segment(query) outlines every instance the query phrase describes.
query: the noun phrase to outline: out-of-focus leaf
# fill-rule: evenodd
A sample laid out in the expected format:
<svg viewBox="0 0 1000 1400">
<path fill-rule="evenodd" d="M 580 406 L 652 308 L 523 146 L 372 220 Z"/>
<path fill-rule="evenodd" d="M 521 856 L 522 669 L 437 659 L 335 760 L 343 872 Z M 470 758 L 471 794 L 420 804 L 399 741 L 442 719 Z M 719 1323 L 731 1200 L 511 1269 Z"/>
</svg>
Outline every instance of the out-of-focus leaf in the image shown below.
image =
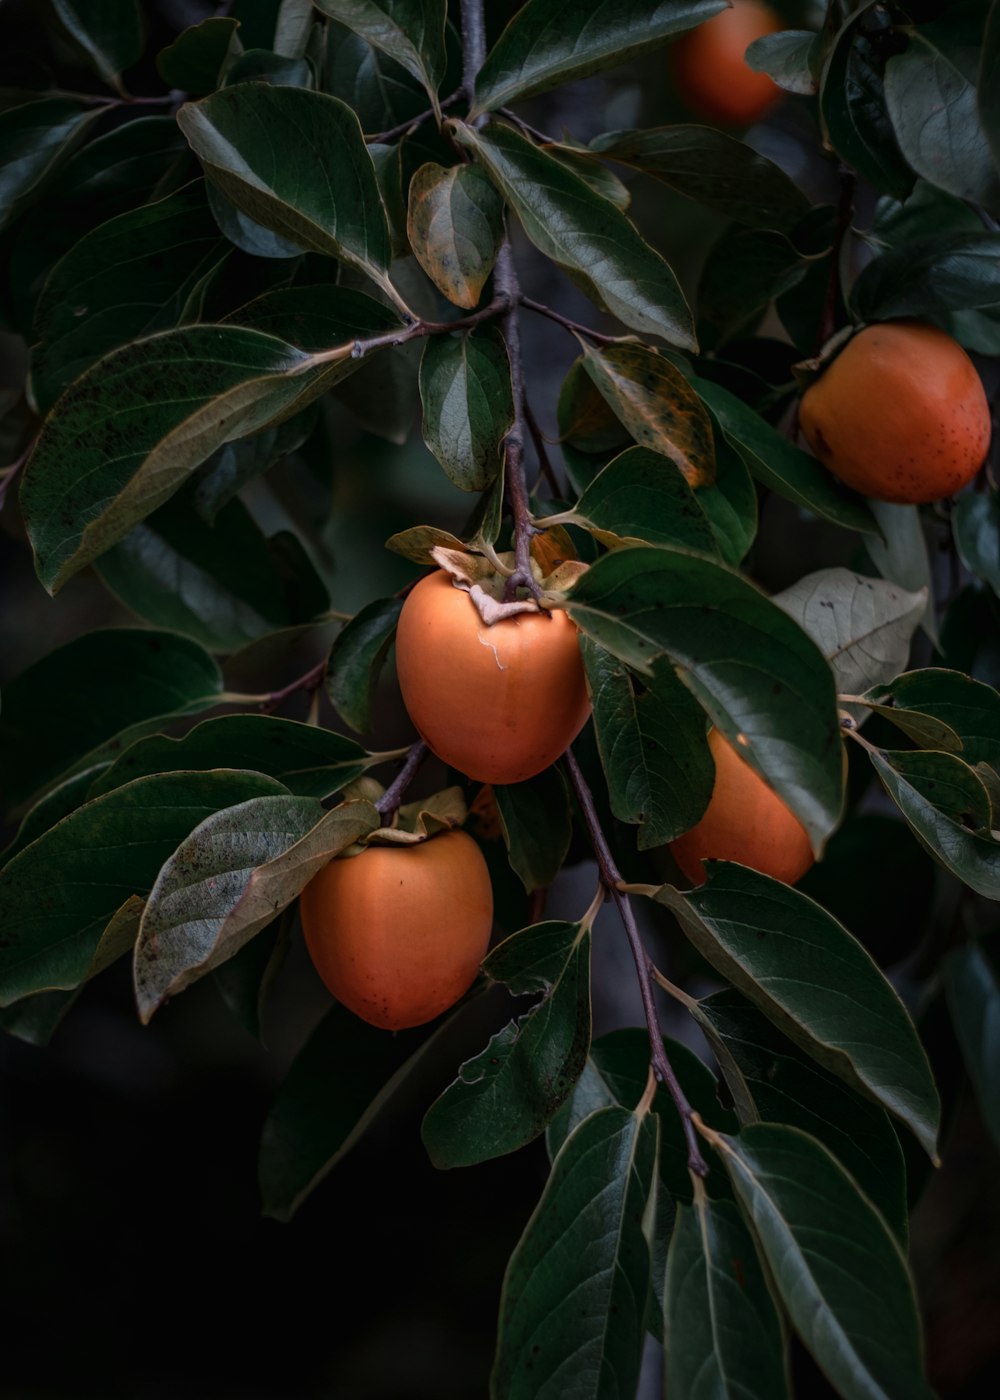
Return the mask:
<svg viewBox="0 0 1000 1400">
<path fill-rule="evenodd" d="M 956 544 L 966 566 L 1000 595 L 1000 499 L 995 492 L 979 493 L 968 492 L 959 498 L 952 516 L 952 523 Z"/>
<path fill-rule="evenodd" d="M 327 729 L 273 716 L 247 714 L 222 716 L 202 721 L 180 740 L 156 734 L 139 740 L 124 751 L 111 766 L 91 780 L 90 797 L 97 797 L 137 778 L 158 773 L 226 768 L 257 771 L 275 778 L 293 795 L 323 799 L 331 796 L 363 773 L 370 763 L 369 755 L 354 741 Z"/>
<path fill-rule="evenodd" d="M 945 989 L 952 1021 L 984 1123 L 995 1143 L 1000 1147 L 1000 983 L 995 966 L 981 945 L 970 943 L 949 953 L 944 963 Z"/>
<path fill-rule="evenodd" d="M 550 767 L 532 779 L 513 785 L 495 785 L 493 789 L 511 865 L 520 878 L 527 892 L 549 886 L 555 879 L 566 857 L 572 833 L 572 823 L 567 790 L 561 773 L 556 767 Z"/>
<path fill-rule="evenodd" d="M 884 580 L 871 579 L 839 567 L 810 573 L 772 599 L 812 637 L 831 665 L 839 694 L 857 695 L 872 686 L 894 679 L 906 666 L 912 637 L 922 618 L 926 602 L 925 592 L 910 593 Z"/>
<path fill-rule="evenodd" d="M 778 165 L 734 137 L 710 127 L 684 124 L 643 130 L 606 133 L 592 141 L 590 149 L 603 156 L 640 169 L 701 204 L 754 228 L 791 230 L 810 210 L 809 200 Z"/>
<path fill-rule="evenodd" d="M 83 108 L 71 100 L 53 97 L 27 103 L 0 114 L 0 230 L 13 223 L 28 203 L 39 195 L 45 183 L 69 155 L 88 129 L 101 115 L 101 108 Z"/>
<path fill-rule="evenodd" d="M 705 738 L 705 720 L 699 704 L 667 665 L 662 664 L 640 688 L 621 661 L 585 637 L 583 653 L 593 705 L 595 734 L 606 778 L 612 811 L 619 820 L 638 825 L 638 848 L 651 849 L 679 837 L 699 820 L 708 804 L 714 781 L 714 769 Z"/>
<path fill-rule="evenodd" d="M 789 29 L 761 36 L 748 46 L 744 60 L 753 71 L 766 73 L 783 90 L 803 95 L 813 95 L 819 88 L 812 70 L 811 59 L 817 37 L 814 32 Z"/>
<path fill-rule="evenodd" d="M 669 885 L 661 886 L 656 899 L 670 908 L 695 946 L 731 983 L 813 1059 L 906 1122 L 931 1157 L 935 1156 L 940 1104 L 925 1052 L 905 1008 L 866 950 L 822 908 L 800 892 L 755 871 L 726 861 L 710 862 L 708 884 L 682 895 Z"/>
<path fill-rule="evenodd" d="M 886 579 L 913 593 L 925 591 L 926 601 L 920 624 L 932 642 L 938 646 L 933 573 L 926 538 L 919 510 L 916 506 L 872 500 L 868 503 L 881 531 L 881 536 L 868 536 L 865 541 L 865 548 L 879 572 Z"/>
<path fill-rule="evenodd" d="M 241 51 L 237 33 L 239 21 L 229 16 L 213 16 L 182 31 L 175 40 L 157 54 L 156 65 L 159 75 L 168 86 L 196 97 L 211 93 L 219 86 L 230 59 Z"/>
<path fill-rule="evenodd" d="M 0 853 L 0 864 L 6 863 L 32 842 L 84 803 L 91 794 L 90 787 L 110 765 L 106 760 L 76 773 L 60 782 L 36 801 L 25 814 L 14 838 Z"/>
<path fill-rule="evenodd" d="M 594 8 L 582 8 L 565 0 L 529 0 L 518 11 L 490 51 L 476 79 L 473 114 L 496 109 L 604 69 L 620 65 L 719 12 L 723 0 L 620 0 Z"/>
<path fill-rule="evenodd" d="M 252 798 L 212 814 L 191 831 L 161 868 L 143 914 L 135 954 L 135 990 L 140 1017 L 145 1024 L 163 1003 L 233 955 L 287 906 L 330 859 L 379 825 L 379 815 L 369 802 L 351 802 L 325 813 L 318 799 L 285 794 Z"/>
<path fill-rule="evenodd" d="M 17 676 L 5 687 L 0 722 L 0 762 L 7 799 L 18 802 L 45 785 L 116 735 L 148 720 L 154 721 L 166 715 L 192 713 L 215 704 L 223 686 L 217 664 L 200 646 L 173 633 L 124 628 L 90 631 L 50 653 Z M 73 724 L 66 724 L 66 695 L 73 696 Z"/>
<path fill-rule="evenodd" d="M 443 335 L 428 337 L 423 351 L 419 379 L 423 413 L 423 439 L 452 482 L 463 490 L 481 492 L 496 478 L 502 463 L 502 442 L 515 422 L 510 364 L 504 340 L 496 327 L 487 326 L 455 336 Z"/>
<path fill-rule="evenodd" d="M 124 92 L 121 80 L 122 73 L 139 59 L 143 51 L 144 27 L 140 6 L 134 0 L 50 0 L 58 23 L 84 54 L 92 67 L 103 80 L 120 92 Z"/>
<path fill-rule="evenodd" d="M 476 306 L 503 239 L 503 201 L 492 183 L 476 165 L 466 164 L 446 168 L 430 162 L 420 167 L 409 182 L 407 229 L 410 245 L 418 262 L 444 296 L 456 305 L 472 311 Z"/>
<path fill-rule="evenodd" d="M 540 1201 L 507 1267 L 500 1307 L 499 1335 L 490 1393 L 493 1400 L 531 1400 L 547 1388 L 582 1397 L 631 1396 L 638 1382 L 650 1272 L 650 1251 L 645 1229 L 656 1189 L 657 1119 L 642 1105 L 634 1114 L 613 1106 L 590 1115 L 569 1138 L 558 1155 Z"/>
<path fill-rule="evenodd" d="M 624 214 L 566 167 L 510 127 L 494 123 L 479 132 L 461 123 L 449 123 L 459 144 L 473 151 L 518 217 L 527 236 L 543 254 L 557 263 L 598 306 L 609 311 L 633 329 L 660 336 L 683 349 L 696 349 L 690 312 L 674 274 L 666 262 L 643 240 Z"/>
<path fill-rule="evenodd" d="M 370 602 L 345 626 L 332 647 L 325 683 L 330 702 L 352 728 L 361 733 L 369 730 L 372 702 L 379 675 L 393 640 L 402 604 L 401 600 L 392 598 Z"/>
<path fill-rule="evenodd" d="M 152 886 L 162 865 L 192 828 L 214 812 L 260 795 L 282 793 L 281 785 L 262 775 L 220 769 L 207 773 L 173 773 L 140 779 L 78 808 L 11 861 L 0 874 L 0 1004 L 6 1005 L 38 990 L 71 990 L 89 975 L 103 932 L 128 894 L 146 894 Z"/>
<path fill-rule="evenodd" d="M 839 820 L 842 803 L 841 743 L 832 674 L 820 651 L 792 620 L 738 573 L 715 561 L 675 548 L 619 549 L 601 558 L 576 582 L 568 602 L 570 615 L 587 635 L 646 677 L 659 657 L 666 656 L 714 723 L 733 744 L 739 738 L 741 754 L 784 799 L 809 832 L 818 851 Z"/>
<path fill-rule="evenodd" d="M 771 1124 L 759 1124 L 743 1130 L 738 1138 L 717 1140 L 734 1187 L 765 1258 L 773 1281 L 798 1333 L 844 1400 L 872 1400 L 877 1395 L 907 1400 L 931 1400 L 932 1394 L 924 1376 L 919 1317 L 905 1258 L 881 1215 L 859 1191 L 852 1179 L 823 1146 L 797 1129 Z"/>
<path fill-rule="evenodd" d="M 992 149 L 994 162 L 1000 169 L 1000 92 L 1000 9 L 994 0 L 988 16 L 982 40 L 979 75 L 976 85 L 979 105 L 979 119 Z"/>
<path fill-rule="evenodd" d="M 548 921 L 519 931 L 498 944 L 484 960 L 483 972 L 518 996 L 542 992 L 542 999 L 527 1013 L 495 1034 L 483 1052 L 461 1065 L 457 1078 L 433 1104 L 422 1121 L 422 1138 L 433 1163 L 440 1168 L 470 1165 L 515 1151 L 542 1133 L 575 1084 L 586 1062 L 591 1036 L 590 973 L 590 920 L 579 923 Z"/>
<path fill-rule="evenodd" d="M 982 230 L 936 233 L 917 239 L 910 239 L 881 253 L 863 270 L 851 290 L 851 302 L 859 317 L 867 321 L 914 316 L 941 316 L 965 309 L 995 309 L 1000 303 L 995 269 L 1000 258 L 1000 235 Z"/>
<path fill-rule="evenodd" d="M 703 1194 L 690 1206 L 679 1206 L 667 1261 L 664 1331 L 667 1356 L 666 1381 L 670 1395 L 695 1397 L 700 1391 L 722 1400 L 787 1400 L 789 1389 L 784 1328 L 755 1249 L 754 1240 L 732 1201 L 711 1201 Z"/>
</svg>

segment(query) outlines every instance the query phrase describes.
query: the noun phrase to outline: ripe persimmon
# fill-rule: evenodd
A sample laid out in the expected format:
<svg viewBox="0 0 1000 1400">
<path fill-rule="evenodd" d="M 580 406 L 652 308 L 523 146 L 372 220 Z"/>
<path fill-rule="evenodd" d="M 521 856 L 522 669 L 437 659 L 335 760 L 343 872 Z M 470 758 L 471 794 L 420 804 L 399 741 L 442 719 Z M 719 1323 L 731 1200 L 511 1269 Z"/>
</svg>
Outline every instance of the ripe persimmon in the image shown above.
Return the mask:
<svg viewBox="0 0 1000 1400">
<path fill-rule="evenodd" d="M 808 833 L 789 808 L 717 729 L 713 729 L 707 738 L 715 765 L 715 781 L 708 807 L 696 826 L 670 844 L 670 851 L 678 866 L 693 884 L 700 885 L 705 881 L 703 859 L 722 859 L 742 864 L 792 885 L 815 863 Z"/>
<path fill-rule="evenodd" d="M 979 375 L 964 349 L 951 336 L 931 325 L 914 320 L 871 324 L 854 336 L 802 396 L 799 421 L 806 439 L 818 459 L 844 483 L 867 496 L 892 503 L 923 503 L 954 495 L 973 479 L 985 459 L 991 432 L 989 405 Z"/>
<path fill-rule="evenodd" d="M 781 95 L 781 89 L 765 74 L 751 70 L 745 59 L 746 48 L 755 40 L 782 28 L 782 21 L 769 7 L 758 0 L 737 0 L 732 9 L 725 10 L 682 35 L 671 48 L 670 63 L 677 91 L 692 112 L 709 121 L 741 126 L 753 124 Z"/>
<path fill-rule="evenodd" d="M 305 940 L 314 965 L 331 993 L 360 1018 L 383 1029 L 397 1030 L 429 1022 L 458 1001 L 472 983 L 488 948 L 493 912 L 492 889 L 485 860 L 473 839 L 461 830 L 451 830 L 416 844 L 370 845 L 356 856 L 332 860 L 302 891 L 300 909 Z"/>
<path fill-rule="evenodd" d="M 440 570 L 423 577 L 408 595 L 400 616 L 396 636 L 397 675 L 406 709 L 418 732 L 439 758 L 480 783 L 511 784 L 527 780 L 556 761 L 585 723 L 591 710 L 576 627 L 565 612 L 523 612 L 486 625 L 468 591 L 455 586 L 446 571 Z"/>
</svg>

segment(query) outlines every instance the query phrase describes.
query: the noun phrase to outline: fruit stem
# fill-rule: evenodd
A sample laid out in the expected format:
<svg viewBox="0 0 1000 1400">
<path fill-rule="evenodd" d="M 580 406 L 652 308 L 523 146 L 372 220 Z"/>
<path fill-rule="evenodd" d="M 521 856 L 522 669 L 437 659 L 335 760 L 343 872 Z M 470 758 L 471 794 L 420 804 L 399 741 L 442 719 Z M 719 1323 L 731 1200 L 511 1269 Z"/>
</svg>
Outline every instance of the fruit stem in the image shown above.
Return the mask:
<svg viewBox="0 0 1000 1400">
<path fill-rule="evenodd" d="M 518 587 L 524 587 L 537 602 L 541 589 L 531 570 L 530 541 L 537 531 L 532 520 L 525 473 L 524 451 L 525 445 L 524 377 L 521 353 L 518 311 L 520 288 L 508 234 L 501 247 L 494 270 L 494 292 L 497 299 L 506 298 L 509 307 L 500 321 L 510 361 L 514 409 L 514 423 L 505 440 L 505 485 L 514 523 L 515 569 L 505 584 L 504 601 L 515 600 Z"/>
<path fill-rule="evenodd" d="M 602 333 L 572 319 L 544 304 L 522 295 L 519 303 L 527 309 L 545 317 L 560 325 L 575 335 L 581 335 L 600 345 L 612 345 L 635 339 L 635 336 L 618 336 Z"/>
<path fill-rule="evenodd" d="M 485 59 L 487 46 L 483 0 L 461 0 L 461 20 L 463 59 L 463 92 L 470 107 L 475 101 L 475 80 Z M 485 120 L 485 113 L 472 119 L 471 126 L 479 128 Z"/>
<path fill-rule="evenodd" d="M 654 968 L 641 940 L 629 897 L 619 886 L 624 883 L 602 829 L 591 791 L 570 748 L 564 754 L 575 793 L 586 823 L 597 861 L 601 882 L 615 903 L 627 935 L 636 969 L 651 1046 L 651 1064 L 656 1077 L 667 1089 L 679 1114 L 688 1150 L 689 1171 L 700 1177 L 707 1176 L 709 1168 L 701 1153 L 693 1123 L 693 1110 L 674 1072 L 664 1046 L 656 1009 L 653 988 Z"/>
<path fill-rule="evenodd" d="M 383 828 L 390 826 L 406 791 L 416 772 L 429 751 L 423 740 L 419 740 L 410 747 L 404 764 L 391 784 L 374 804 L 381 817 L 381 824 Z"/>
</svg>

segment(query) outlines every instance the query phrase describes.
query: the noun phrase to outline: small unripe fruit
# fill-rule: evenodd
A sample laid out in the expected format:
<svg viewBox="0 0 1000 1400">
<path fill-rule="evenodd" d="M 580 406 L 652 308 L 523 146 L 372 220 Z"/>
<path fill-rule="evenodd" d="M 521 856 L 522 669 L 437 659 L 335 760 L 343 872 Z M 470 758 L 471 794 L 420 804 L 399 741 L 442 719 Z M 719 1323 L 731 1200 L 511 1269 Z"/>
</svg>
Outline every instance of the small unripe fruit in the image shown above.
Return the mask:
<svg viewBox="0 0 1000 1400">
<path fill-rule="evenodd" d="M 872 498 L 895 503 L 924 503 L 955 495 L 972 480 L 983 464 L 991 436 L 989 405 L 978 373 L 965 351 L 951 336 L 931 325 L 914 321 L 893 321 L 868 326 L 852 338 L 802 397 L 799 422 L 810 447 L 822 463 L 848 486 Z"/>
<path fill-rule="evenodd" d="M 715 766 L 715 783 L 708 807 L 696 826 L 669 845 L 672 856 L 690 882 L 699 886 L 706 879 L 703 859 L 722 859 L 741 864 L 792 885 L 815 863 L 808 833 L 781 798 L 762 779 L 718 730 L 711 730 L 708 740 Z"/>
<path fill-rule="evenodd" d="M 670 62 L 677 91 L 692 112 L 708 121 L 745 127 L 758 120 L 781 95 L 781 91 L 767 75 L 751 69 L 745 59 L 746 48 L 755 40 L 783 28 L 780 19 L 769 7 L 758 0 L 737 0 L 732 9 L 725 10 L 682 35 L 672 47 Z"/>
<path fill-rule="evenodd" d="M 467 591 L 456 587 L 448 574 L 440 570 L 423 577 L 407 597 L 399 621 L 396 637 L 397 674 L 404 703 L 415 728 L 439 758 L 476 781 L 510 785 L 532 777 L 556 761 L 587 721 L 590 709 L 576 626 L 564 611 L 518 614 L 487 626 Z"/>
<path fill-rule="evenodd" d="M 397 1030 L 429 1022 L 458 1001 L 473 982 L 489 944 L 493 910 L 492 889 L 485 860 L 475 842 L 465 832 L 454 830 L 416 844 L 369 846 L 357 856 L 332 860 L 302 891 L 300 907 L 303 931 L 311 959 L 331 994 L 362 1019 L 384 1029 Z"/>
</svg>

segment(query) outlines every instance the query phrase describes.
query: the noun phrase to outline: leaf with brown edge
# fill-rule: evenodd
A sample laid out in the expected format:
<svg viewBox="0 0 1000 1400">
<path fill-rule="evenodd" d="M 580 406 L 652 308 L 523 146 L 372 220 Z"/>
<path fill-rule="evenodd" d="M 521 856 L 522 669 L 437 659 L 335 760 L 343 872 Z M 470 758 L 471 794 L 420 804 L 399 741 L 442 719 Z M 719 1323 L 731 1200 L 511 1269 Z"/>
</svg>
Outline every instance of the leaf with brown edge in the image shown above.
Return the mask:
<svg viewBox="0 0 1000 1400">
<path fill-rule="evenodd" d="M 410 181 L 406 232 L 415 257 L 440 292 L 454 304 L 468 310 L 474 309 L 495 261 L 503 236 L 503 199 L 479 167 L 467 164 L 447 168 L 428 162 L 418 169 Z"/>
<path fill-rule="evenodd" d="M 583 366 L 595 386 L 638 444 L 671 459 L 678 467 L 691 487 L 711 485 L 715 477 L 715 455 L 711 420 L 703 404 L 682 373 L 656 349 L 640 344 L 621 343 L 604 347 L 584 346 Z"/>
</svg>

